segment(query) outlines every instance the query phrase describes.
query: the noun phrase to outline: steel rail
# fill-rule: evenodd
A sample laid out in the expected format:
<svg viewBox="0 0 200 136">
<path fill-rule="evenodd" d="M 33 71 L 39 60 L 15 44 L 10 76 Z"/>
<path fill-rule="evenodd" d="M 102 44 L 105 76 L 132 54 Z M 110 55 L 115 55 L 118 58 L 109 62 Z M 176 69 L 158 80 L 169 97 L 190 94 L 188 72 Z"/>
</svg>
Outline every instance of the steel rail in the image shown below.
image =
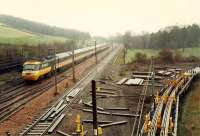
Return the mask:
<svg viewBox="0 0 200 136">
<path fill-rule="evenodd" d="M 137 129 L 136 136 L 140 135 L 139 134 L 139 129 L 142 115 L 143 111 L 144 102 L 146 97 L 147 89 L 148 91 L 148 86 L 144 86 L 143 89 L 142 93 L 140 94 L 144 94 L 140 96 L 139 101 L 137 105 L 137 107 L 136 112 L 137 110 L 136 114 L 139 114 L 139 121 L 137 117 L 135 118 L 131 133 L 131 136 L 135 135 L 134 134 L 137 121 L 138 121 Z M 147 79 L 148 83 L 150 80 L 148 79 L 150 79 L 152 68 L 151 70 L 152 61 L 151 64 L 149 68 L 149 75 Z"/>
<path fill-rule="evenodd" d="M 172 107 L 173 102 L 176 95 L 179 90 L 179 89 L 184 83 L 184 79 L 182 79 L 177 85 L 170 95 L 170 96 L 165 107 L 164 113 L 162 121 L 161 128 L 160 136 L 167 136 L 169 131 L 169 124 L 170 118 Z"/>
</svg>

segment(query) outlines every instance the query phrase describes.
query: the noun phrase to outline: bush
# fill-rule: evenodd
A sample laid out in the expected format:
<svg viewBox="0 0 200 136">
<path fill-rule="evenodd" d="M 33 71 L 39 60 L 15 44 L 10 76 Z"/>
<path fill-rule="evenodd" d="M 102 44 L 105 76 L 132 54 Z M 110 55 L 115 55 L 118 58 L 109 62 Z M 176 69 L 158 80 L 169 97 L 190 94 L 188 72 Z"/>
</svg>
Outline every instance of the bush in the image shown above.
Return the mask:
<svg viewBox="0 0 200 136">
<path fill-rule="evenodd" d="M 199 61 L 199 58 L 195 56 L 190 56 L 186 58 L 186 61 L 191 62 L 195 62 Z"/>
<path fill-rule="evenodd" d="M 147 55 L 143 53 L 137 52 L 135 55 L 135 62 L 142 63 L 147 62 Z"/>
<path fill-rule="evenodd" d="M 161 50 L 159 53 L 158 58 L 161 62 L 170 63 L 174 63 L 174 59 L 173 52 L 171 50 L 163 49 L 165 50 Z"/>
<path fill-rule="evenodd" d="M 178 62 L 184 62 L 185 61 L 185 57 L 183 57 L 180 51 L 176 51 L 175 53 L 174 60 Z"/>
</svg>

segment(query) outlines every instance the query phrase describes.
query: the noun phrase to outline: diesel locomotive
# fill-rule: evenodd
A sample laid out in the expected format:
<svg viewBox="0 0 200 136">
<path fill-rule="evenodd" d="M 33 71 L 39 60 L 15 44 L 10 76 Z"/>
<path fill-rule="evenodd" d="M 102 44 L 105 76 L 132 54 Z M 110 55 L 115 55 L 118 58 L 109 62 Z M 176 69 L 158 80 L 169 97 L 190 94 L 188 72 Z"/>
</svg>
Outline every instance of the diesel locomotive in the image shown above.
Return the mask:
<svg viewBox="0 0 200 136">
<path fill-rule="evenodd" d="M 49 56 L 40 60 L 29 60 L 25 62 L 23 66 L 22 77 L 25 81 L 36 81 L 46 76 L 50 76 L 54 71 L 56 67 L 56 71 L 57 70 L 64 68 L 68 68 L 71 66 L 72 62 L 72 52 L 70 51 L 67 52 L 59 53 L 53 56 Z M 78 49 L 74 51 L 75 58 L 74 63 L 75 61 L 75 64 L 79 63 L 87 58 L 88 58 L 95 54 L 94 53 L 95 47 L 91 46 L 93 47 L 87 47 L 80 49 Z M 101 52 L 109 48 L 109 45 L 107 44 L 96 45 L 96 53 Z"/>
</svg>

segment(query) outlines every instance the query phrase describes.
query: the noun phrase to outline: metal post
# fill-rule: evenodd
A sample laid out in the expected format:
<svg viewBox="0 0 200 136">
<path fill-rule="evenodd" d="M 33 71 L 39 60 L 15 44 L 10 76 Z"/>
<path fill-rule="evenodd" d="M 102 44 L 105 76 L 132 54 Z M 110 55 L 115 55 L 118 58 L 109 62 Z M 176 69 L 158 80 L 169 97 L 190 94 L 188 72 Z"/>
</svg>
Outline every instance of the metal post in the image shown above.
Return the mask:
<svg viewBox="0 0 200 136">
<path fill-rule="evenodd" d="M 92 97 L 93 111 L 93 132 L 94 136 L 97 136 L 98 135 L 98 131 L 97 128 L 98 130 L 97 117 L 97 113 L 96 98 L 96 84 L 95 80 L 92 80 Z"/>
<path fill-rule="evenodd" d="M 112 50 L 114 49 L 113 45 L 114 47 L 113 42 L 113 40 L 112 43 Z"/>
<path fill-rule="evenodd" d="M 126 48 L 124 46 L 124 65 L 126 62 Z"/>
<path fill-rule="evenodd" d="M 21 51 L 21 57 L 24 58 L 24 50 L 22 46 Z"/>
<path fill-rule="evenodd" d="M 73 76 L 73 82 L 76 82 L 75 73 L 75 63 L 74 60 L 75 62 L 74 50 L 75 46 L 74 48 L 75 44 L 75 41 L 73 44 L 72 51 L 72 62 Z"/>
<path fill-rule="evenodd" d="M 54 65 L 54 73 L 55 71 L 54 76 L 54 81 L 55 89 L 55 93 L 53 94 L 57 95 L 58 94 L 57 87 L 57 66 L 56 65 L 57 61 L 56 52 L 56 48 L 54 48 L 54 58 L 55 56 Z"/>
<path fill-rule="evenodd" d="M 151 74 L 152 78 L 151 81 L 152 79 L 152 91 L 151 89 L 152 92 L 151 93 L 153 97 L 154 91 L 154 82 L 155 78 L 154 65 L 154 59 L 152 55 L 151 60 L 151 68 L 152 76 Z"/>
<path fill-rule="evenodd" d="M 22 46 L 21 51 L 21 57 L 23 63 L 25 61 L 24 50 Z"/>
<path fill-rule="evenodd" d="M 41 51 L 40 53 L 41 49 L 40 44 L 38 46 L 38 57 L 41 58 Z"/>
<path fill-rule="evenodd" d="M 96 45 L 96 39 L 95 42 L 95 62 L 97 66 L 97 58 Z"/>
</svg>

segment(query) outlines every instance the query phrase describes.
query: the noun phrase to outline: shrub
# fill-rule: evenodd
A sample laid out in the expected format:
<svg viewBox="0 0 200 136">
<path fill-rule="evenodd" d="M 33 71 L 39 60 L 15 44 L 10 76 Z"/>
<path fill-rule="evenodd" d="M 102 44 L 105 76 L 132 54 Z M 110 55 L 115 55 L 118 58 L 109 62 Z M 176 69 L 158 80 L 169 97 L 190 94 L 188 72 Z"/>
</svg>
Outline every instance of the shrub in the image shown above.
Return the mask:
<svg viewBox="0 0 200 136">
<path fill-rule="evenodd" d="M 181 52 L 177 51 L 175 53 L 174 60 L 178 62 L 184 62 L 185 61 L 185 57 L 182 56 Z"/>
<path fill-rule="evenodd" d="M 174 63 L 174 59 L 173 52 L 171 50 L 163 49 L 165 50 L 161 50 L 159 53 L 158 58 L 161 62 L 170 63 Z"/>
<path fill-rule="evenodd" d="M 143 53 L 137 52 L 135 55 L 135 62 L 142 63 L 147 62 L 147 55 Z"/>
<path fill-rule="evenodd" d="M 199 61 L 199 58 L 195 56 L 191 56 L 193 55 L 190 56 L 185 59 L 189 62 L 195 62 Z"/>
</svg>

